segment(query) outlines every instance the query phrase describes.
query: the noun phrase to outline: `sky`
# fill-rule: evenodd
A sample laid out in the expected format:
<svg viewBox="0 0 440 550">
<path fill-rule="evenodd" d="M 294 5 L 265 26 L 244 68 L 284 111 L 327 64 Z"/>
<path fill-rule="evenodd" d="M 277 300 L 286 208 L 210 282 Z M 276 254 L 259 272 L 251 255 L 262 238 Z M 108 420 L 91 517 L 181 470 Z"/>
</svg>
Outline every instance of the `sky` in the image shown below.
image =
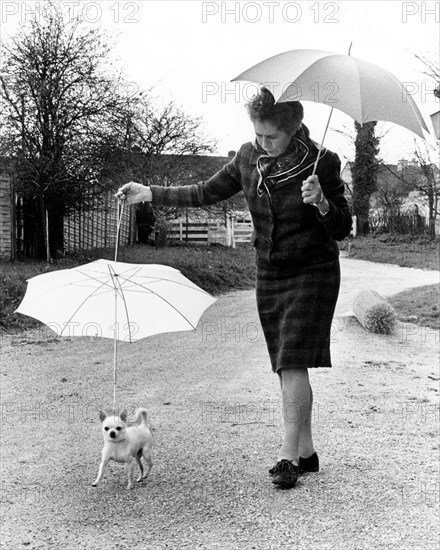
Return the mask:
<svg viewBox="0 0 440 550">
<path fill-rule="evenodd" d="M 432 94 L 433 82 L 422 72 L 426 69 L 415 59 L 414 54 L 424 56 L 439 66 L 439 43 L 440 1 L 434 1 L 295 1 L 229 1 L 179 0 L 95 1 L 60 2 L 70 15 L 82 15 L 87 24 L 107 30 L 114 38 L 115 66 L 122 66 L 131 89 L 151 88 L 158 105 L 173 101 L 189 115 L 202 118 L 204 132 L 218 141 L 216 153 L 226 156 L 229 150 L 237 150 L 241 144 L 253 139 L 253 128 L 244 106 L 256 88 L 248 83 L 230 82 L 234 77 L 253 65 L 271 56 L 288 50 L 312 48 L 347 54 L 351 43 L 351 55 L 381 66 L 405 83 L 431 131 L 430 115 L 440 109 L 439 103 Z M 379 123 L 378 131 L 386 136 L 382 139 L 381 154 L 386 162 L 394 163 L 401 158 L 412 158 L 416 143 L 423 147 L 423 141 L 407 130 L 390 123 Z M 334 109 L 325 145 L 339 154 L 343 160 L 354 160 L 354 144 L 342 132 L 354 134 L 352 118 Z M 5 37 L 14 33 L 22 22 L 45 2 L 21 2 L 1 0 L 1 35 Z M 315 141 L 321 141 L 330 111 L 328 106 L 304 101 L 305 121 Z M 434 144 L 436 138 L 428 136 L 427 143 Z"/>
</svg>

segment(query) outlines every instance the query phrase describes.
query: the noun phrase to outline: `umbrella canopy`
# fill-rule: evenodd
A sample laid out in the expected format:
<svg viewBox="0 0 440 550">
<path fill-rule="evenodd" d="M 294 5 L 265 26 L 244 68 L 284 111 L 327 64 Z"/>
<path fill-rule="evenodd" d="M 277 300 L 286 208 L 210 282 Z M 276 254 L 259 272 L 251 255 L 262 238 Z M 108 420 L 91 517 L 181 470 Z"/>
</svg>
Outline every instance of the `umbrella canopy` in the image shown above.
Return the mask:
<svg viewBox="0 0 440 550">
<path fill-rule="evenodd" d="M 232 81 L 250 81 L 266 85 L 270 88 L 274 85 L 273 94 L 277 102 L 296 101 L 309 101 L 326 104 L 349 115 L 361 124 L 371 121 L 389 121 L 406 128 L 424 139 L 423 130 L 428 131 L 426 124 L 416 104 L 403 85 L 394 75 L 380 67 L 349 55 L 342 55 L 320 50 L 308 50 L 304 49 L 285 52 L 266 59 L 237 76 Z"/>
<path fill-rule="evenodd" d="M 177 270 L 168 266 L 121 263 L 101 259 L 88 264 L 70 269 L 56 271 L 34 277 L 29 280 L 25 297 L 16 311 L 35 318 L 45 323 L 60 336 L 92 336 L 110 338 L 130 342 L 160 333 L 190 330 L 195 329 L 200 318 L 205 309 L 217 300 L 194 284 Z"/>
<path fill-rule="evenodd" d="M 430 115 L 430 116 L 434 130 L 436 139 L 440 141 L 440 111 L 437 111 L 437 112 Z"/>
</svg>

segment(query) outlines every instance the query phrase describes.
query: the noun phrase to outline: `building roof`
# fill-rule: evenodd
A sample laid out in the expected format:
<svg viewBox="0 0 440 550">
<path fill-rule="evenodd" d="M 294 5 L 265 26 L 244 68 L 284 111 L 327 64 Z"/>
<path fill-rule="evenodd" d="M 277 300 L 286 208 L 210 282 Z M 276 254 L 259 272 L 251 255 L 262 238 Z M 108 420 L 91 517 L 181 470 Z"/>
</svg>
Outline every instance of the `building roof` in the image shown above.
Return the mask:
<svg viewBox="0 0 440 550">
<path fill-rule="evenodd" d="M 168 173 L 173 176 L 173 183 L 179 183 L 181 178 L 183 183 L 189 183 L 195 180 L 205 179 L 213 175 L 232 159 L 230 157 L 203 155 L 193 155 L 187 154 L 183 155 L 169 154 L 163 154 L 151 158 L 152 164 L 159 168 L 161 172 Z"/>
<path fill-rule="evenodd" d="M 397 164 L 387 164 L 383 163 L 379 164 L 377 176 L 378 187 L 383 188 L 387 187 L 396 189 L 398 195 L 405 196 L 413 189 L 417 183 L 426 180 L 421 167 L 414 161 L 406 161 L 402 160 Z M 352 184 L 352 169 L 355 163 L 352 161 L 347 161 L 342 170 L 341 175 L 342 179 L 348 184 Z M 437 178 L 439 174 L 439 168 L 433 164 L 432 167 Z"/>
</svg>

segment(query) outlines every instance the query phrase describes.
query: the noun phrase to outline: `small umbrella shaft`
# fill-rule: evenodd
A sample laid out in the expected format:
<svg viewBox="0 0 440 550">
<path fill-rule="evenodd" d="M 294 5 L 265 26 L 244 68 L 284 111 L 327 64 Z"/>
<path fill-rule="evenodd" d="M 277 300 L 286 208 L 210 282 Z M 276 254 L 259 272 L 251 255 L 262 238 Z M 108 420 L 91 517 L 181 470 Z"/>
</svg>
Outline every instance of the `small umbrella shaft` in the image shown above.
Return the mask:
<svg viewBox="0 0 440 550">
<path fill-rule="evenodd" d="M 116 410 L 116 395 L 117 373 L 117 349 L 118 327 L 118 315 L 117 308 L 118 290 L 113 277 L 112 276 L 115 287 L 114 294 L 115 299 L 114 318 L 114 353 L 113 376 L 113 409 Z M 117 208 L 116 238 L 115 241 L 115 262 L 117 262 L 118 249 L 119 243 L 120 228 L 122 219 L 124 203 L 118 199 Z"/>
<path fill-rule="evenodd" d="M 115 294 L 115 304 L 114 327 L 114 353 L 113 376 L 113 409 L 116 410 L 116 394 L 117 372 L 117 333 L 118 329 L 117 320 L 117 290 L 115 286 L 114 296 Z"/>
<path fill-rule="evenodd" d="M 329 116 L 325 130 L 319 149 L 317 157 L 314 166 L 312 174 L 312 176 L 314 176 L 316 171 L 320 156 L 320 155 L 323 145 L 326 135 L 329 125 L 333 111 L 333 107 L 332 106 Z"/>
<path fill-rule="evenodd" d="M 115 338 L 114 349 L 114 369 L 113 390 L 113 408 L 115 411 L 116 407 L 116 394 L 117 374 L 117 367 L 116 369 L 117 363 L 117 345 L 116 340 Z"/>
</svg>

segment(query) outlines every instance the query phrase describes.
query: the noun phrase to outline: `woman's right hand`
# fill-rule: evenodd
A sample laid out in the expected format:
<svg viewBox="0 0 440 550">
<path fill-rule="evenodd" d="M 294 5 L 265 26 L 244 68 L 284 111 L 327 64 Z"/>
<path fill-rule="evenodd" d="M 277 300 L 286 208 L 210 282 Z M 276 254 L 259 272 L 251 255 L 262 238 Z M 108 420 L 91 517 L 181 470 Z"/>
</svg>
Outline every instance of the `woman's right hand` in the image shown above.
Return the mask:
<svg viewBox="0 0 440 550">
<path fill-rule="evenodd" d="M 128 205 L 146 201 L 151 202 L 152 198 L 152 194 L 150 188 L 141 184 L 134 182 L 129 182 L 118 189 L 118 191 L 115 195 L 116 198 L 126 201 Z"/>
</svg>

